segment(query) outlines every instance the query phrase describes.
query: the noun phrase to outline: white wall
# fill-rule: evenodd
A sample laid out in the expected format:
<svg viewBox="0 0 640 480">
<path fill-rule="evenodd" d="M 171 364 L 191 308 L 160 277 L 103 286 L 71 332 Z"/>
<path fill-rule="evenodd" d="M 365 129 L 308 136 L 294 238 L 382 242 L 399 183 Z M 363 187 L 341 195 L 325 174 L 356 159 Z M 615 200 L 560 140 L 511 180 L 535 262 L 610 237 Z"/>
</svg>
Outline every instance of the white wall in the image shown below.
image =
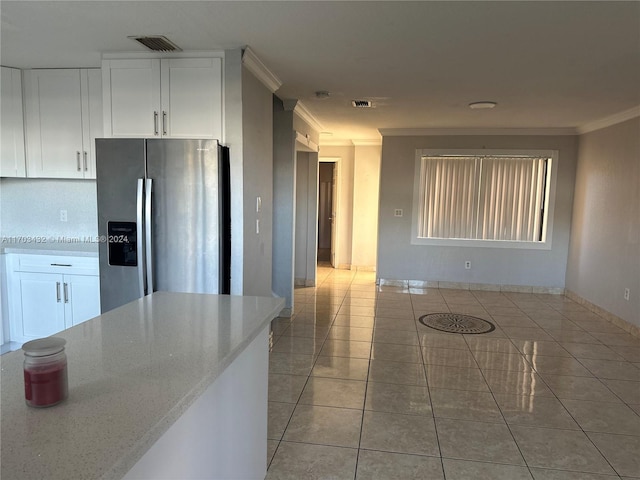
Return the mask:
<svg viewBox="0 0 640 480">
<path fill-rule="evenodd" d="M 338 190 L 339 199 L 338 224 L 338 255 L 336 262 L 338 268 L 351 269 L 375 270 L 377 259 L 377 241 L 381 146 L 349 145 L 351 146 L 321 146 L 319 154 L 320 158 L 339 158 L 340 168 L 340 174 Z"/>
<path fill-rule="evenodd" d="M 355 146 L 354 162 L 353 209 L 352 248 L 352 268 L 374 271 L 376 266 L 377 246 L 378 212 L 381 153 L 381 146 Z"/>
<path fill-rule="evenodd" d="M 353 232 L 353 213 L 354 181 L 355 147 L 351 146 L 320 146 L 319 157 L 324 158 L 328 157 L 335 158 L 339 158 L 340 167 L 340 174 L 338 190 L 339 200 L 339 209 L 337 212 L 337 224 L 338 231 L 336 264 L 337 268 L 350 269 L 352 264 Z"/>
<path fill-rule="evenodd" d="M 5 237 L 16 236 L 73 237 L 71 238 L 93 237 L 97 236 L 97 218 L 96 185 L 94 180 L 25 179 L 1 178 L 0 183 L 0 236 Z M 67 210 L 68 222 L 61 222 L 59 213 L 60 209 Z"/>
<path fill-rule="evenodd" d="M 640 328 L 640 117 L 580 136 L 573 214 L 572 230 L 566 281 L 566 288 L 594 304 Z M 626 301 L 623 297 L 625 288 L 630 288 L 630 300 Z"/>
<path fill-rule="evenodd" d="M 410 280 L 518 286 L 564 288 L 569 242 L 577 150 L 577 136 L 447 136 L 387 136 L 383 137 L 381 176 L 378 248 L 378 278 L 397 280 Z M 411 245 L 411 214 L 413 206 L 413 185 L 416 149 L 444 149 L 530 149 L 559 151 L 556 199 L 552 243 L 551 250 L 533 250 L 479 247 L 458 247 Z M 403 209 L 404 217 L 394 217 L 394 209 Z M 471 260 L 472 270 L 464 270 L 465 260 Z"/>
</svg>

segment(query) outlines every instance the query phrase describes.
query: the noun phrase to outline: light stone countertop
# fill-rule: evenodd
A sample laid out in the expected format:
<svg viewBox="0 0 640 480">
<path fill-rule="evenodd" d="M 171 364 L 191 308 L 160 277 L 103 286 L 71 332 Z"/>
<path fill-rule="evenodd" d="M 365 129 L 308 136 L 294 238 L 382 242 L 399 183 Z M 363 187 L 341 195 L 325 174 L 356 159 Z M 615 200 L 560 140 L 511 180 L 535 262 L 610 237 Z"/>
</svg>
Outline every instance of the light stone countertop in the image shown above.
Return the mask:
<svg viewBox="0 0 640 480">
<path fill-rule="evenodd" d="M 93 242 L 89 243 L 81 242 L 56 242 L 52 241 L 42 242 L 11 241 L 12 237 L 8 237 L 8 241 L 4 242 L 0 245 L 0 254 L 4 253 L 9 254 L 27 254 L 67 256 L 90 257 L 98 257 L 98 243 Z"/>
<path fill-rule="evenodd" d="M 26 407 L 24 396 L 22 349 L 1 356 L 1 478 L 16 480 L 41 478 L 54 479 L 120 479 L 162 434 L 166 431 L 284 307 L 284 300 L 279 298 L 253 297 L 157 292 L 57 334 L 67 340 L 66 351 L 68 359 L 69 398 L 57 406 L 41 409 Z"/>
</svg>

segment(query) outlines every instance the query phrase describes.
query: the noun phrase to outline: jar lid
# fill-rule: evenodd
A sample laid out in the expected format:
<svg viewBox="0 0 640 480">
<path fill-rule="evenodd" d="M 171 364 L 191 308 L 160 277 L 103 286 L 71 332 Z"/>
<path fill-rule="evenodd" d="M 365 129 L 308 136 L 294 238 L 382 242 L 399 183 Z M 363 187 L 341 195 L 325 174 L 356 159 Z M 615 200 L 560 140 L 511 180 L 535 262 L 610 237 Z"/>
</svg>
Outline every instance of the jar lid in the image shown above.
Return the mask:
<svg viewBox="0 0 640 480">
<path fill-rule="evenodd" d="M 66 343 L 65 339 L 53 336 L 45 338 L 33 340 L 25 343 L 22 347 L 26 355 L 34 357 L 39 357 L 53 355 L 64 350 L 64 347 Z"/>
</svg>

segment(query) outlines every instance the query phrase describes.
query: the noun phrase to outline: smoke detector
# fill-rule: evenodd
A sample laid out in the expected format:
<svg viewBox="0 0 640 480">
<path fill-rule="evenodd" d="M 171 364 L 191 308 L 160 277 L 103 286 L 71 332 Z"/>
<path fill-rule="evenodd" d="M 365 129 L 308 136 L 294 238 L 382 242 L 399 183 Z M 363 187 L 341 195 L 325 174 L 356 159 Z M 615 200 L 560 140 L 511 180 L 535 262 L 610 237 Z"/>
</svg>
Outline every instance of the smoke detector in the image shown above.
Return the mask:
<svg viewBox="0 0 640 480">
<path fill-rule="evenodd" d="M 372 108 L 373 105 L 371 101 L 367 100 L 352 100 L 351 103 L 354 108 Z"/>
<path fill-rule="evenodd" d="M 475 102 L 468 104 L 469 108 L 474 109 L 491 109 L 496 107 L 497 103 L 493 101 L 477 101 L 479 102 Z"/>
<path fill-rule="evenodd" d="M 160 35 L 153 35 L 149 36 L 129 36 L 129 38 L 138 42 L 143 45 L 147 48 L 153 51 L 169 52 L 174 51 L 179 51 L 183 50 L 180 48 L 164 36 Z"/>
</svg>

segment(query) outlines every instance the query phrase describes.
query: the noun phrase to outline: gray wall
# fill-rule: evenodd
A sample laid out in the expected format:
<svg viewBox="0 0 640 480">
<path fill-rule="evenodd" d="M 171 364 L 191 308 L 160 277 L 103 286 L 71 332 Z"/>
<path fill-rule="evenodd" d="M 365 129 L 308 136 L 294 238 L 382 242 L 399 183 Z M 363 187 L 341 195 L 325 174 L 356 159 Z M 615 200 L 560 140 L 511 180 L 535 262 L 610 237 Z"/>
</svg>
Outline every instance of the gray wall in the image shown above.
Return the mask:
<svg viewBox="0 0 640 480">
<path fill-rule="evenodd" d="M 296 189 L 296 172 L 295 133 L 293 127 L 293 111 L 285 111 L 281 101 L 275 96 L 274 100 L 273 191 L 273 203 L 274 207 L 273 218 L 273 261 L 272 284 L 273 293 L 286 299 L 285 308 L 292 309 L 294 305 L 294 241 Z"/>
<path fill-rule="evenodd" d="M 224 85 L 225 118 L 223 143 L 230 148 L 231 220 L 232 239 L 231 244 L 231 294 L 242 295 L 244 286 L 243 280 L 244 230 L 244 223 L 243 219 L 244 207 L 243 181 L 244 173 L 243 132 L 243 110 L 242 106 L 243 96 L 242 80 L 243 81 L 242 53 L 241 49 L 225 50 L 224 71 L 225 80 Z"/>
<path fill-rule="evenodd" d="M 571 240 L 566 280 L 566 287 L 585 299 L 632 324 L 640 326 L 640 117 L 606 128 L 580 136 Z M 623 300 L 624 288 L 630 288 L 630 301 Z"/>
<path fill-rule="evenodd" d="M 398 280 L 412 280 L 562 288 L 565 284 L 565 279 L 570 232 L 577 151 L 577 136 L 497 136 L 387 136 L 383 138 L 380 188 L 380 199 L 378 245 L 378 278 Z M 416 149 L 441 149 L 538 149 L 559 150 L 559 156 L 554 224 L 551 250 L 533 250 L 479 247 L 459 247 L 410 245 L 414 172 Z M 394 217 L 394 209 L 404 209 L 404 217 Z M 472 270 L 464 270 L 465 259 L 472 262 Z"/>
<path fill-rule="evenodd" d="M 273 141 L 272 94 L 253 74 L 242 65 L 242 49 L 225 50 L 225 125 L 224 144 L 230 147 L 231 173 L 231 219 L 232 241 L 231 264 L 231 294 L 262 295 L 271 296 L 272 236 L 272 175 Z M 262 199 L 262 212 L 256 212 L 256 199 L 259 195 Z M 260 219 L 260 233 L 256 235 L 256 219 Z"/>
<path fill-rule="evenodd" d="M 95 180 L 24 179 L 1 178 L 0 183 L 0 233 L 1 237 L 14 236 L 34 236 L 57 237 L 61 236 L 74 238 L 93 237 L 97 236 L 97 220 L 96 189 Z M 61 222 L 59 214 L 60 209 L 68 210 L 68 222 Z"/>
<path fill-rule="evenodd" d="M 317 239 L 317 210 L 318 188 L 318 153 L 297 152 L 296 169 L 296 198 L 295 221 L 295 258 L 294 275 L 296 283 L 311 286 L 316 285 Z"/>
<path fill-rule="evenodd" d="M 243 135 L 243 204 L 244 220 L 243 295 L 272 296 L 272 251 L 273 219 L 273 94 L 248 69 L 242 67 L 242 113 Z M 261 211 L 257 212 L 256 201 L 257 197 L 261 197 Z M 260 222 L 259 233 L 256 233 L 256 219 Z"/>
</svg>

